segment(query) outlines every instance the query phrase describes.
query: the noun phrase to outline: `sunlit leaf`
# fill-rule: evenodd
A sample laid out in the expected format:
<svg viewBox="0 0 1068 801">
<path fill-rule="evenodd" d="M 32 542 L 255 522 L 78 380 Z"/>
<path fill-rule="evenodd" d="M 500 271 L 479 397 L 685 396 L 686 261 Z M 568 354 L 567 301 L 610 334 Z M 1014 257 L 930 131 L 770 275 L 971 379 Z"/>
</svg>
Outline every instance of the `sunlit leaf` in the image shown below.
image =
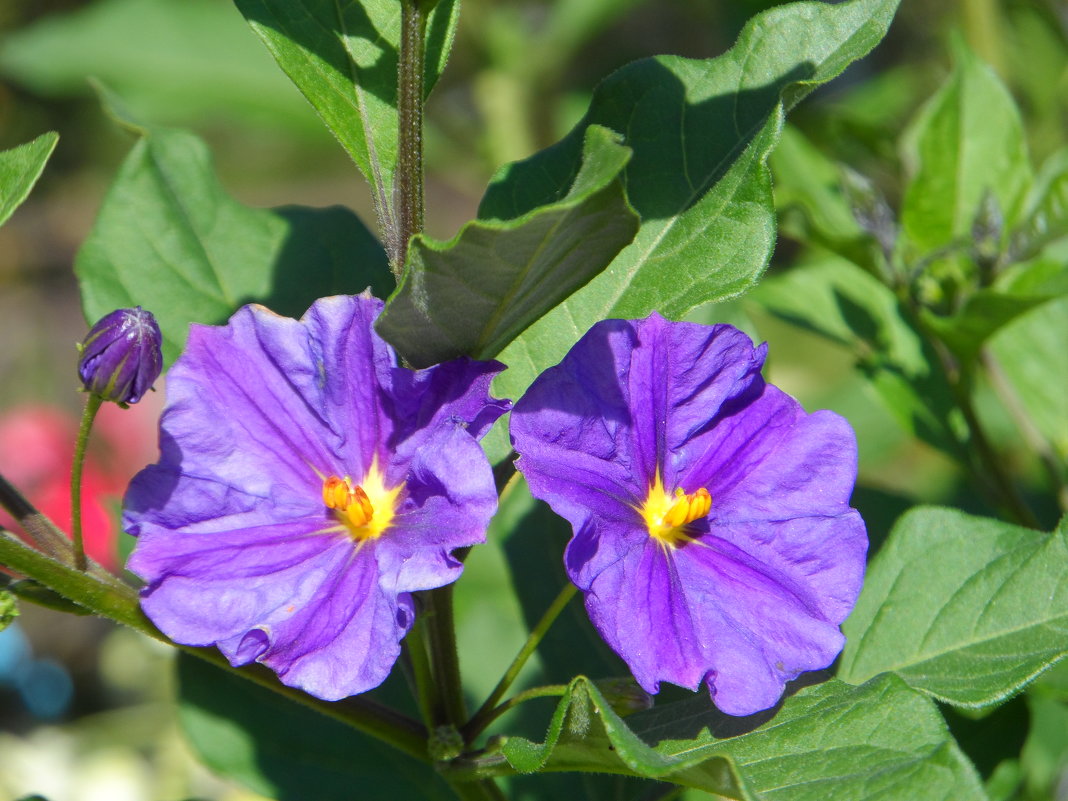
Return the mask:
<svg viewBox="0 0 1068 801">
<path fill-rule="evenodd" d="M 840 663 L 839 677 L 857 684 L 883 672 L 894 672 L 911 685 L 949 704 L 975 708 L 998 704 L 1068 653 L 1068 518 L 1051 535 L 949 509 L 919 507 L 903 516 L 871 565 L 857 606 L 843 628 L 848 641 Z"/>
<path fill-rule="evenodd" d="M 58 134 L 50 132 L 41 135 L 30 142 L 5 151 L 0 151 L 0 226 L 4 223 L 26 198 L 43 171 L 44 167 L 58 140 Z"/>
</svg>

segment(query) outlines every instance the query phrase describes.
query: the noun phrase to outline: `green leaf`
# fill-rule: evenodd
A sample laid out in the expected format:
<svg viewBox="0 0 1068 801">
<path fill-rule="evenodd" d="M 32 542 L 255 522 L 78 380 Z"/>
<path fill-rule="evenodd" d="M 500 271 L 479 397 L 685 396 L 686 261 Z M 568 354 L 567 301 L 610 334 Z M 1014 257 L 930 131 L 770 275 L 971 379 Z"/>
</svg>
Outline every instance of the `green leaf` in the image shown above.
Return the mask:
<svg viewBox="0 0 1068 801">
<path fill-rule="evenodd" d="M 373 187 L 376 208 L 386 223 L 393 218 L 393 178 L 397 160 L 398 117 L 397 112 L 397 74 L 400 33 L 400 3 L 396 0 L 354 0 L 344 3 L 333 0 L 235 0 L 239 9 L 280 66 L 301 91 Z M 440 0 L 428 19 L 424 82 L 427 95 L 443 71 L 454 35 L 459 11 L 458 0 Z"/>
<path fill-rule="evenodd" d="M 1016 246 L 1026 254 L 1036 252 L 1046 243 L 1060 237 L 1068 236 L 1068 147 L 1058 151 L 1048 158 L 1041 168 L 1033 186 L 1024 223 L 1016 233 Z"/>
<path fill-rule="evenodd" d="M 454 797 L 432 768 L 407 757 L 392 748 L 345 725 L 195 657 L 178 654 L 179 719 L 192 747 L 209 767 L 260 794 L 281 801 L 350 801 L 355 797 L 368 801 L 393 801 L 398 798 L 449 799 Z"/>
<path fill-rule="evenodd" d="M 1019 318 L 996 334 L 990 341 L 990 350 L 1025 414 L 1037 430 L 1051 445 L 1057 458 L 1064 462 L 1068 461 L 1068 394 L 1064 389 L 1068 384 L 1068 313 L 1068 298 L 1062 298 L 1042 305 Z"/>
<path fill-rule="evenodd" d="M 910 177 L 902 206 L 903 231 L 922 255 L 959 241 L 970 239 L 972 226 L 985 194 L 992 193 L 1010 226 L 1019 218 L 1032 176 L 1021 119 L 1012 97 L 994 73 L 959 41 L 956 48 L 956 68 L 947 82 L 923 108 L 904 136 L 904 157 Z"/>
<path fill-rule="evenodd" d="M 962 367 L 967 370 L 974 367 L 981 349 L 991 336 L 1003 327 L 1025 313 L 1057 296 L 1053 293 L 1039 293 L 1033 294 L 1015 293 L 1011 294 L 992 289 L 982 289 L 969 296 L 961 310 L 952 316 L 941 316 L 923 309 L 921 313 L 925 322 L 954 353 Z"/>
<path fill-rule="evenodd" d="M 368 287 L 382 298 L 393 288 L 383 249 L 351 211 L 338 207 L 319 210 L 295 207 L 268 210 L 245 207 L 226 194 L 213 173 L 209 151 L 201 139 L 182 131 L 159 129 L 148 132 L 135 144 L 107 195 L 93 229 L 78 254 L 75 265 L 87 320 L 95 320 L 116 308 L 141 305 L 155 313 L 163 334 L 165 363 L 171 363 L 182 350 L 190 322 L 223 323 L 241 304 L 261 302 L 281 314 L 300 316 L 316 298 L 330 294 L 359 292 Z"/>
<path fill-rule="evenodd" d="M 872 563 L 855 610 L 844 626 L 848 641 L 840 663 L 839 677 L 856 684 L 882 672 L 894 672 L 914 687 L 955 706 L 981 708 L 1000 703 L 1068 653 L 1068 517 L 1052 535 L 949 509 L 917 508 L 903 516 Z"/>
<path fill-rule="evenodd" d="M 813 331 L 854 351 L 860 367 L 873 389 L 904 430 L 952 455 L 960 455 L 959 443 L 947 422 L 954 405 L 952 394 L 941 373 L 933 367 L 936 357 L 926 346 L 923 339 L 906 320 L 893 291 L 853 263 L 829 255 L 799 264 L 792 269 L 763 281 L 747 298 L 776 316 L 808 330 Z"/>
<path fill-rule="evenodd" d="M 485 360 L 496 355 L 523 330 L 602 271 L 634 236 L 639 221 L 627 202 L 621 174 L 630 156 L 630 150 L 618 144 L 618 135 L 598 125 L 586 128 L 583 165 L 568 194 L 560 201 L 536 209 L 513 221 L 472 221 L 451 242 L 437 242 L 421 235 L 412 240 L 402 280 L 375 327 L 414 367 L 422 367 L 465 355 Z"/>
<path fill-rule="evenodd" d="M 0 152 L 0 224 L 1 226 L 24 201 L 40 176 L 49 157 L 58 141 L 58 133 L 48 132 L 27 143 L 5 151 Z"/>
<path fill-rule="evenodd" d="M 782 230 L 800 241 L 817 244 L 864 268 L 869 273 L 880 275 L 885 269 L 885 260 L 875 231 L 890 245 L 896 233 L 891 213 L 879 197 L 873 195 L 869 205 L 880 204 L 886 219 L 870 219 L 872 230 L 865 230 L 858 223 L 856 212 L 843 186 L 844 170 L 825 156 L 797 129 L 788 125 L 784 129 L 779 143 L 769 159 L 775 179 L 775 198 Z"/>
<path fill-rule="evenodd" d="M 623 721 L 611 709 L 593 684 L 582 676 L 573 681 L 552 718 L 545 742 L 540 744 L 518 737 L 509 738 L 500 749 L 514 771 L 594 770 L 656 778 L 738 799 L 762 798 L 772 801 L 814 801 L 907 798 L 917 801 L 985 800 L 977 775 L 955 745 L 934 705 L 893 676 L 884 676 L 856 689 L 836 680 L 803 690 L 785 701 L 780 709 L 749 718 L 732 718 L 715 711 L 705 695 L 659 707 Z"/>
<path fill-rule="evenodd" d="M 7 589 L 0 588 L 0 632 L 7 628 L 20 614 L 17 601 L 15 594 Z"/>
<path fill-rule="evenodd" d="M 261 126 L 269 118 L 271 128 L 287 127 L 287 133 L 321 131 L 321 127 L 297 91 L 289 84 L 235 10 L 219 0 L 96 0 L 61 14 L 57 9 L 16 30 L 4 32 L 0 56 L 0 74 L 38 94 L 52 97 L 88 94 L 86 77 L 91 75 L 115 87 L 132 106 L 156 121 L 179 125 L 211 116 L 231 122 L 238 117 Z"/>
<path fill-rule="evenodd" d="M 494 384 L 499 394 L 516 399 L 542 370 L 556 363 L 593 323 L 607 317 L 641 317 L 655 309 L 670 317 L 679 317 L 700 304 L 736 295 L 752 287 L 765 267 L 776 237 L 767 157 L 778 139 L 784 113 L 812 89 L 839 74 L 849 63 L 870 51 L 885 33 L 896 8 L 897 0 L 855 0 L 835 5 L 796 3 L 769 10 L 750 21 L 731 50 L 715 59 L 695 60 L 668 56 L 642 60 L 620 69 L 596 88 L 589 111 L 573 132 L 552 148 L 502 170 L 485 196 L 478 216 L 483 219 L 514 219 L 538 207 L 556 202 L 580 170 L 585 128 L 595 123 L 621 133 L 635 154 L 625 170 L 628 198 L 643 220 L 637 236 L 600 275 L 525 331 L 500 356 L 510 367 Z M 489 446 L 497 459 L 507 453 L 507 445 L 499 439 Z"/>
</svg>

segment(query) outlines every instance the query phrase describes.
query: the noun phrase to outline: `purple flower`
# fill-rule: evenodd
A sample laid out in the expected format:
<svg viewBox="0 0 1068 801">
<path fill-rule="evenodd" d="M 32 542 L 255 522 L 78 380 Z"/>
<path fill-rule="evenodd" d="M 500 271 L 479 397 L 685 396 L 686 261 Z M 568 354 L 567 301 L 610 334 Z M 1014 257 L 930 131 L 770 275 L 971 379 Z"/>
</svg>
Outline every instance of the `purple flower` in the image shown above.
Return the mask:
<svg viewBox="0 0 1068 801">
<path fill-rule="evenodd" d="M 570 578 L 585 594 L 586 609 L 599 633 L 626 662 L 642 688 L 654 693 L 663 680 L 695 690 L 706 681 L 718 708 L 732 715 L 750 714 L 775 705 L 787 681 L 804 671 L 829 666 L 844 644 L 838 626 L 852 608 L 862 582 L 867 542 L 863 520 L 848 504 L 856 473 L 856 442 L 847 421 L 828 411 L 806 414 L 795 400 L 761 379 L 765 352 L 734 327 L 667 322 L 655 313 L 645 320 L 599 322 L 575 345 L 560 365 L 543 372 L 513 409 L 510 433 L 531 491 L 572 524 L 575 533 L 564 556 Z"/>
<path fill-rule="evenodd" d="M 272 668 L 285 683 L 331 701 L 376 687 L 388 675 L 415 614 L 412 592 L 442 586 L 458 578 L 463 566 L 450 552 L 482 541 L 497 504 L 491 469 L 477 441 L 510 404 L 488 398 L 489 383 L 502 365 L 461 359 L 416 372 L 398 367 L 395 353 L 371 328 L 383 304 L 369 296 L 325 298 L 315 303 L 301 321 L 275 315 L 263 307 L 245 306 L 223 327 L 193 326 L 186 349 L 168 375 L 168 404 L 161 421 L 161 460 L 135 477 L 125 498 L 125 526 L 139 539 L 128 566 L 146 581 L 141 606 L 156 625 L 180 644 L 217 645 L 234 666 L 258 661 Z"/>
<path fill-rule="evenodd" d="M 106 400 L 126 404 L 138 402 L 159 376 L 162 368 L 161 333 L 153 314 L 138 307 L 112 311 L 93 326 L 80 346 L 79 375 L 86 390 Z"/>
</svg>

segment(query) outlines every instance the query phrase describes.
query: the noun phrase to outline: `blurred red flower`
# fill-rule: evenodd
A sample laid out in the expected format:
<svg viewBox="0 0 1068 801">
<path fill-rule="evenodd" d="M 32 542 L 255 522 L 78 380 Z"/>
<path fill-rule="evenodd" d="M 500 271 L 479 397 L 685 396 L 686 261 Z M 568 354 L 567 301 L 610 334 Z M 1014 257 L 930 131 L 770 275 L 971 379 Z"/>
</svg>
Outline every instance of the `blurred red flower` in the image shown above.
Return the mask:
<svg viewBox="0 0 1068 801">
<path fill-rule="evenodd" d="M 88 555 L 113 571 L 118 567 L 118 514 L 122 496 L 131 477 L 147 464 L 158 460 L 156 427 L 162 404 L 162 392 L 148 394 L 141 403 L 124 410 L 112 404 L 104 404 L 96 418 L 83 473 L 83 531 Z M 69 481 L 78 419 L 66 411 L 46 405 L 22 405 L 0 412 L 0 473 L 58 526 L 69 533 L 71 521 Z M 21 534 L 15 521 L 0 508 L 0 525 Z"/>
</svg>

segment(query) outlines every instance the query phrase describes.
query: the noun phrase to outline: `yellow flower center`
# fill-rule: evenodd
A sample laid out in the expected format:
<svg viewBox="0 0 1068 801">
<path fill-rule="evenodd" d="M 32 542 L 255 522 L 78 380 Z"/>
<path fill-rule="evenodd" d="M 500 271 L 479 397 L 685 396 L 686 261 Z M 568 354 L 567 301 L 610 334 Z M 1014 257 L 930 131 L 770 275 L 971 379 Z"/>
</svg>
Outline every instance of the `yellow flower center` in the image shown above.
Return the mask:
<svg viewBox="0 0 1068 801">
<path fill-rule="evenodd" d="M 654 482 L 648 492 L 647 498 L 638 510 L 646 524 L 649 535 L 664 545 L 675 547 L 694 540 L 687 530 L 689 524 L 708 515 L 712 504 L 711 496 L 706 488 L 701 488 L 692 493 L 687 494 L 680 488 L 676 488 L 673 494 L 666 492 L 658 470 Z"/>
<path fill-rule="evenodd" d="M 358 542 L 377 538 L 388 529 L 394 517 L 398 498 L 403 488 L 403 484 L 392 488 L 387 488 L 377 462 L 373 462 L 361 484 L 355 486 L 350 477 L 328 476 L 323 482 L 322 493 L 324 504 L 333 511 L 336 518 L 348 528 L 354 540 Z"/>
</svg>

